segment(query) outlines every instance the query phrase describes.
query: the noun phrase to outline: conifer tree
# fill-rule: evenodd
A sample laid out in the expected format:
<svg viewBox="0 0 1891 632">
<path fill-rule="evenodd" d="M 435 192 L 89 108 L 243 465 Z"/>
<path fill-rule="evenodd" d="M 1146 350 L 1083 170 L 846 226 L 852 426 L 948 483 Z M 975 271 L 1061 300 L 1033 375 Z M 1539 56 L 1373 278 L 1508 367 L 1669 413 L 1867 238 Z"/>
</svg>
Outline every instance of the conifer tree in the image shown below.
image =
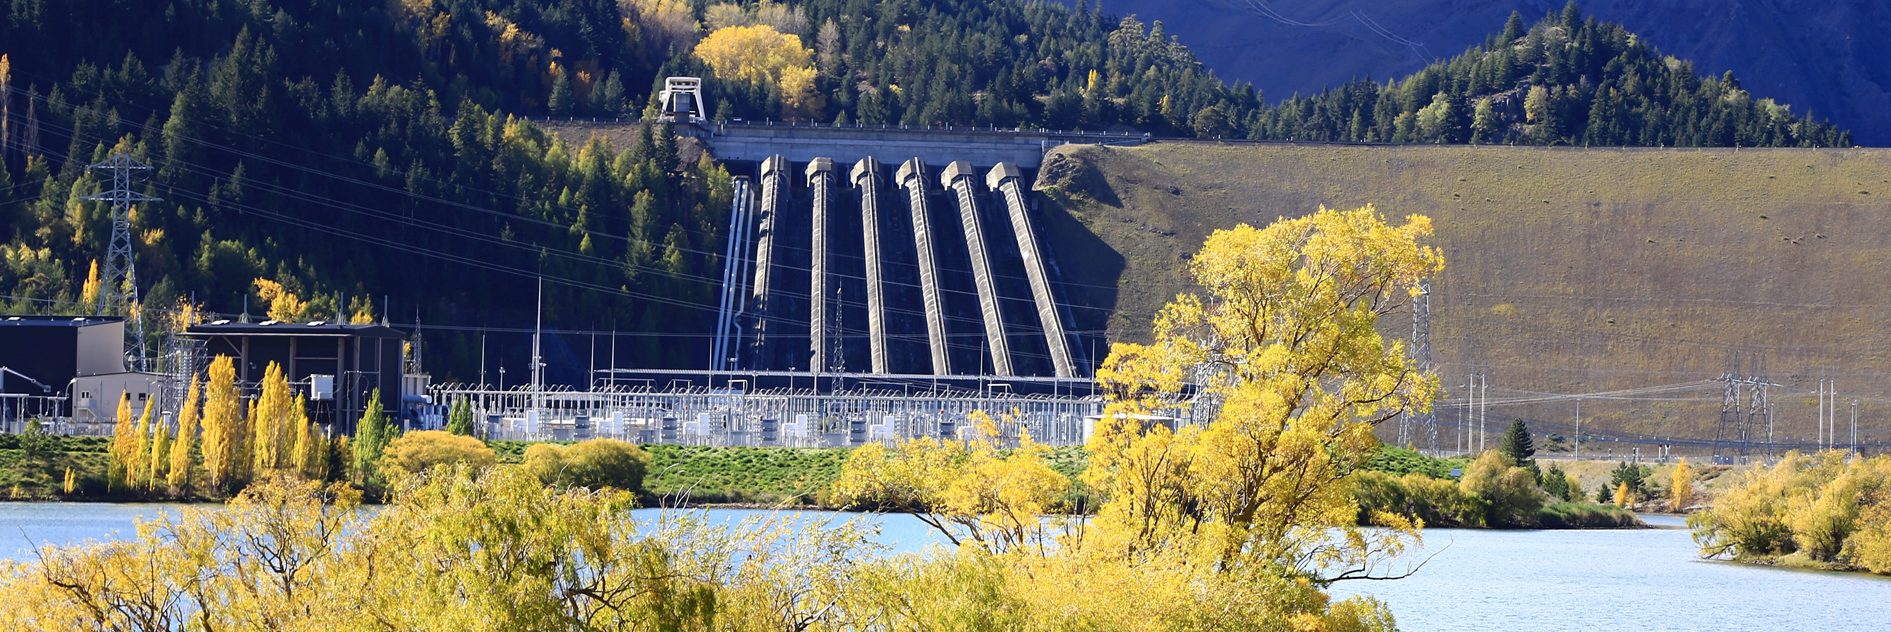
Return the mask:
<svg viewBox="0 0 1891 632">
<path fill-rule="evenodd" d="M 200 424 L 202 387 L 198 377 L 193 374 L 179 415 L 177 435 L 171 446 L 169 458 L 170 462 L 167 478 L 168 485 L 173 494 L 181 495 L 189 493 L 191 483 L 191 472 L 193 465 L 193 452 L 198 442 L 197 436 Z"/>
<path fill-rule="evenodd" d="M 1519 418 L 1514 420 L 1503 438 L 1501 449 L 1504 455 L 1519 466 L 1526 466 L 1535 452 L 1531 435 L 1523 419 Z"/>
<path fill-rule="evenodd" d="M 449 415 L 449 419 L 446 430 L 451 433 L 459 435 L 474 436 L 473 417 L 470 402 L 464 398 L 460 398 L 453 403 Z"/>
<path fill-rule="evenodd" d="M 548 111 L 555 116 L 571 116 L 574 98 L 567 72 L 560 66 L 556 71 L 553 85 L 547 101 Z"/>
</svg>

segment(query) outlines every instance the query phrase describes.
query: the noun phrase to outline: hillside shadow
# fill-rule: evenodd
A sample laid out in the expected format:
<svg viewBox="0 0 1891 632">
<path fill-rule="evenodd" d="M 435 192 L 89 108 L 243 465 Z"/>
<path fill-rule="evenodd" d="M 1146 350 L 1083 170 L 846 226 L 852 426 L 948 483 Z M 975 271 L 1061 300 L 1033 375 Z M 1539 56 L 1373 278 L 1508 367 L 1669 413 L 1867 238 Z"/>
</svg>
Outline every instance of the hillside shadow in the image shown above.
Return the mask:
<svg viewBox="0 0 1891 632">
<path fill-rule="evenodd" d="M 1080 366 L 1093 367 L 1100 359 L 1089 357 L 1107 345 L 1106 329 L 1119 301 L 1119 286 L 1128 261 L 1123 255 L 1096 235 L 1072 214 L 1056 196 L 1034 191 L 1030 194 L 1037 207 L 1036 221 L 1043 236 L 1040 245 L 1057 280 L 1058 301 L 1077 340 Z"/>
</svg>

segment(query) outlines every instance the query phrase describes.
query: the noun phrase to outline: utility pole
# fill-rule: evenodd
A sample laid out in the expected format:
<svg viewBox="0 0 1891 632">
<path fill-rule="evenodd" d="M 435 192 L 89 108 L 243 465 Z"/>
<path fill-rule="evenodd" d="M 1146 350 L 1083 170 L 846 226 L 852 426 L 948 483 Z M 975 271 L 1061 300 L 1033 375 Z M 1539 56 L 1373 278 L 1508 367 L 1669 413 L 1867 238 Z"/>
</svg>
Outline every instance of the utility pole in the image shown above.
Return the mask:
<svg viewBox="0 0 1891 632">
<path fill-rule="evenodd" d="M 1851 451 L 1858 451 L 1862 454 L 1858 447 L 1858 400 L 1854 399 L 1851 404 L 1851 429 L 1849 446 Z"/>
<path fill-rule="evenodd" d="M 96 309 L 98 314 L 121 313 L 126 316 L 126 350 L 134 359 L 127 368 L 142 372 L 146 367 L 146 353 L 129 226 L 129 211 L 133 202 L 150 202 L 162 200 L 132 191 L 134 172 L 152 169 L 125 154 L 115 154 L 104 162 L 91 165 L 87 169 L 110 169 L 112 176 L 112 188 L 81 199 L 111 202 L 112 233 Z"/>
<path fill-rule="evenodd" d="M 1582 399 L 1577 397 L 1576 402 L 1575 431 L 1574 435 L 1575 445 L 1575 459 L 1580 461 L 1581 457 L 1580 447 L 1581 443 L 1580 425 L 1582 420 L 1581 415 L 1581 409 Z"/>
<path fill-rule="evenodd" d="M 541 275 L 537 282 L 537 304 L 533 339 L 531 375 L 532 404 L 534 413 L 538 412 L 542 405 L 542 365 L 541 350 L 543 291 L 543 280 Z"/>
<path fill-rule="evenodd" d="M 1412 340 L 1410 349 L 1413 372 L 1422 378 L 1431 375 L 1433 371 L 1430 331 L 1430 286 L 1429 279 L 1419 281 L 1412 308 L 1413 318 Z M 1410 447 L 1419 440 L 1414 433 L 1424 433 L 1434 456 L 1438 451 L 1435 412 L 1418 413 L 1409 411 L 1401 419 L 1398 442 L 1403 447 Z"/>
<path fill-rule="evenodd" d="M 1487 425 L 1488 395 L 1488 375 L 1480 372 L 1478 376 L 1480 384 L 1478 398 L 1479 449 L 1480 454 L 1487 449 L 1488 430 Z"/>
</svg>

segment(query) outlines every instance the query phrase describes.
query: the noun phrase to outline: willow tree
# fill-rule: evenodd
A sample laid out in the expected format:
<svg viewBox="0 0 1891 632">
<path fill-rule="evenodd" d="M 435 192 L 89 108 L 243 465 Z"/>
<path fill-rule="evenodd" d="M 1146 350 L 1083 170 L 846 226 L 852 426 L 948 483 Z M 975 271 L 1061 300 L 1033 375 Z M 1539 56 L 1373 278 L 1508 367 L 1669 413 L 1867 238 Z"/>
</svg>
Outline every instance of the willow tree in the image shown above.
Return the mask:
<svg viewBox="0 0 1891 632">
<path fill-rule="evenodd" d="M 1352 210 L 1321 209 L 1305 217 L 1280 220 L 1262 229 L 1244 225 L 1213 233 L 1190 263 L 1190 273 L 1206 294 L 1179 296 L 1155 317 L 1152 344 L 1116 344 L 1097 375 L 1111 402 L 1088 444 L 1091 461 L 1083 479 L 1107 498 L 1087 539 L 1103 552 L 1132 559 L 1166 550 L 1189 550 L 1193 563 L 1225 572 L 1293 577 L 1322 585 L 1344 579 L 1383 577 L 1384 562 L 1417 538 L 1419 524 L 1385 513 L 1371 518 L 1389 529 L 1363 530 L 1346 477 L 1364 464 L 1376 446 L 1375 425 L 1411 410 L 1428 410 L 1438 387 L 1436 377 L 1415 372 L 1402 343 L 1379 332 L 1379 319 L 1403 309 L 1422 281 L 1443 269 L 1440 251 L 1420 243 L 1433 232 L 1429 218 L 1415 215 L 1394 226 L 1370 206 Z M 1195 401 L 1219 403 L 1213 410 L 1197 411 L 1208 423 L 1172 429 L 1150 419 L 1185 402 L 1184 383 L 1199 391 Z"/>
</svg>

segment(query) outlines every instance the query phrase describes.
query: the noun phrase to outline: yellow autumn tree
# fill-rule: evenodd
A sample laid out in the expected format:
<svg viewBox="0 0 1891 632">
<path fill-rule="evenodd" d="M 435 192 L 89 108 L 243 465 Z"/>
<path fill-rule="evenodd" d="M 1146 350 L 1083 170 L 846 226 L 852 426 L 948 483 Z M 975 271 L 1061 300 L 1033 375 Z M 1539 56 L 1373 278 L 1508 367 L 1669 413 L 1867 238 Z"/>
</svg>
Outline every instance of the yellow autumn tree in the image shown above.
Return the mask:
<svg viewBox="0 0 1891 632">
<path fill-rule="evenodd" d="M 98 308 L 102 285 L 97 260 L 93 260 L 90 265 L 90 269 L 82 288 L 81 306 L 86 309 L 94 309 Z"/>
<path fill-rule="evenodd" d="M 1671 474 L 1672 510 L 1676 512 L 1683 512 L 1693 504 L 1693 487 L 1695 474 L 1684 456 L 1679 461 Z"/>
<path fill-rule="evenodd" d="M 247 450 L 247 433 L 240 394 L 235 383 L 235 370 L 232 358 L 220 355 L 213 360 L 208 371 L 208 384 L 204 397 L 202 420 L 202 451 L 209 484 L 213 490 L 226 490 L 240 483 L 250 455 Z"/>
<path fill-rule="evenodd" d="M 155 405 L 147 400 L 135 427 L 135 435 L 132 440 L 128 466 L 129 487 L 142 491 L 149 490 L 152 475 L 150 455 L 153 430 L 158 425 L 154 418 Z"/>
<path fill-rule="evenodd" d="M 168 486 L 168 469 L 172 439 L 169 429 L 161 417 L 154 421 L 151 429 L 152 435 L 149 442 L 149 454 L 145 456 L 148 464 L 146 470 L 146 488 L 155 490 L 161 486 Z"/>
<path fill-rule="evenodd" d="M 1614 504 L 1620 507 L 1627 507 L 1634 501 L 1631 497 L 1631 492 L 1626 481 L 1618 484 L 1614 494 Z"/>
<path fill-rule="evenodd" d="M 136 432 L 133 426 L 133 419 L 130 403 L 129 392 L 121 393 L 121 399 L 116 409 L 113 440 L 109 448 L 108 480 L 108 488 L 128 487 L 127 481 L 131 479 L 130 463 L 134 460 L 134 436 Z"/>
<path fill-rule="evenodd" d="M 718 79 L 727 82 L 741 82 L 773 88 L 781 94 L 785 117 L 796 118 L 819 114 L 826 104 L 814 84 L 815 70 L 812 63 L 812 50 L 803 47 L 799 38 L 766 25 L 734 26 L 717 29 L 697 45 L 694 55 L 710 66 Z"/>
<path fill-rule="evenodd" d="M 300 321 L 308 305 L 295 294 L 287 289 L 280 283 L 266 279 L 258 278 L 253 282 L 259 297 L 269 304 L 268 315 L 270 319 L 286 322 Z"/>
<path fill-rule="evenodd" d="M 830 499 L 838 504 L 914 511 L 915 516 L 944 535 L 953 545 L 969 545 L 995 552 L 1027 550 L 1043 552 L 1048 544 L 1042 516 L 1059 511 L 1070 481 L 1049 466 L 1046 447 L 1031 440 L 1027 431 L 1019 439 L 1019 447 L 1006 453 L 993 441 L 1000 436 L 997 420 L 980 410 L 970 414 L 974 439 L 968 442 L 922 438 L 903 441 L 890 450 L 878 443 L 861 446 L 849 457 L 842 474 L 830 488 Z"/>
<path fill-rule="evenodd" d="M 292 451 L 293 467 L 301 477 L 311 480 L 324 480 L 328 474 L 328 451 L 327 440 L 319 435 L 308 417 L 306 397 L 298 393 L 290 409 L 289 428 L 294 437 L 294 443 Z"/>
<path fill-rule="evenodd" d="M 284 469 L 298 469 L 297 464 L 302 460 L 295 457 L 299 431 L 293 427 L 297 402 L 283 369 L 278 363 L 272 362 L 266 366 L 259 396 L 252 403 L 251 413 L 252 471 L 258 476 L 267 476 Z M 306 422 L 306 414 L 299 417 Z"/>
<path fill-rule="evenodd" d="M 185 400 L 182 405 L 178 421 L 178 430 L 176 438 L 171 445 L 167 483 L 172 494 L 179 495 L 188 494 L 191 486 L 191 470 L 193 466 L 193 451 L 198 441 L 197 437 L 201 412 L 200 399 L 202 395 L 202 387 L 198 377 L 192 374 Z"/>
<path fill-rule="evenodd" d="M 1374 425 L 1410 410 L 1427 410 L 1438 387 L 1435 376 L 1416 373 L 1399 341 L 1379 335 L 1377 319 L 1404 308 L 1420 281 L 1443 270 L 1440 252 L 1420 242 L 1433 233 L 1429 218 L 1415 215 L 1394 226 L 1370 206 L 1351 210 L 1325 210 L 1258 229 L 1245 225 L 1213 233 L 1190 263 L 1190 273 L 1208 296 L 1180 296 L 1158 313 L 1150 345 L 1115 345 L 1097 376 L 1111 402 L 1089 441 L 1090 463 L 1084 482 L 1107 498 L 1086 538 L 1121 558 L 1175 548 L 1194 552 L 1195 562 L 1230 572 L 1284 574 L 1320 583 L 1372 576 L 1417 537 L 1419 525 L 1388 513 L 1370 516 L 1387 529 L 1369 530 L 1357 527 L 1357 506 L 1344 480 L 1377 449 Z M 1172 430 L 1156 413 L 1181 402 L 1184 379 L 1201 393 L 1197 401 L 1219 402 L 1205 425 Z"/>
</svg>

